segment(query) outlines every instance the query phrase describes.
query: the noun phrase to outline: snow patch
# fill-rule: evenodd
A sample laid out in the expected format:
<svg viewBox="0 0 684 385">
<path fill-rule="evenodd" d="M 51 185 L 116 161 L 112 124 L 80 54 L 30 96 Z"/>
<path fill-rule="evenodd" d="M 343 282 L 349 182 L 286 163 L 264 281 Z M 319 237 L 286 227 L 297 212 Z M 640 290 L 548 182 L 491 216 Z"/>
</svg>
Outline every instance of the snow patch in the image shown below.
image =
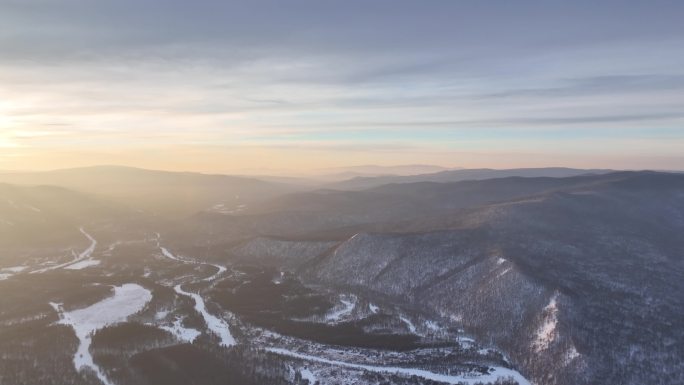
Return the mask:
<svg viewBox="0 0 684 385">
<path fill-rule="evenodd" d="M 346 296 L 340 296 L 340 300 L 342 304 L 342 307 L 338 307 L 338 309 L 333 311 L 326 314 L 325 320 L 329 322 L 338 322 L 344 317 L 350 314 L 354 309 L 356 305 L 357 301 L 356 296 L 352 295 Z"/>
<path fill-rule="evenodd" d="M 35 212 L 41 212 L 43 211 L 38 208 L 34 206 L 26 204 L 25 207 Z"/>
<path fill-rule="evenodd" d="M 161 320 L 165 318 L 171 312 L 168 310 L 161 310 L 163 311 L 158 311 L 155 315 L 155 320 Z"/>
<path fill-rule="evenodd" d="M 409 330 L 412 334 L 417 334 L 417 330 L 415 326 L 411 321 L 411 320 L 406 317 L 402 315 L 399 317 L 402 322 L 405 323 Z"/>
<path fill-rule="evenodd" d="M 171 333 L 180 341 L 188 343 L 192 343 L 195 339 L 201 335 L 201 332 L 195 329 L 184 327 L 181 319 L 175 319 L 172 325 L 168 326 L 164 325 L 158 327 Z"/>
<path fill-rule="evenodd" d="M 442 330 L 442 329 L 437 322 L 430 320 L 426 320 L 425 323 L 425 327 L 429 330 L 434 332 L 438 332 Z"/>
<path fill-rule="evenodd" d="M 203 281 L 212 281 L 219 277 L 220 275 L 226 271 L 227 271 L 227 268 L 224 266 L 219 265 L 215 264 L 207 264 L 216 268 L 217 268 L 217 272 L 211 276 L 207 278 L 203 279 Z"/>
<path fill-rule="evenodd" d="M 74 270 L 80 270 L 89 267 L 99 265 L 101 261 L 97 260 L 89 259 L 88 260 L 80 261 L 65 267 L 65 269 Z"/>
<path fill-rule="evenodd" d="M 302 379 L 309 381 L 309 385 L 313 385 L 316 383 L 317 379 L 313 372 L 309 369 L 305 367 L 301 369 L 300 368 L 300 372 Z"/>
<path fill-rule="evenodd" d="M 23 271 L 29 267 L 27 266 L 16 266 L 12 267 L 8 267 L 0 269 L 0 271 L 4 272 L 13 273 L 19 273 Z"/>
<path fill-rule="evenodd" d="M 557 336 L 558 312 L 557 300 L 558 298 L 558 291 L 551 298 L 549 303 L 543 310 L 544 319 L 542 324 L 537 331 L 533 343 L 534 350 L 539 353 L 547 349 Z"/>
<path fill-rule="evenodd" d="M 247 209 L 248 206 L 244 204 L 240 204 L 235 206 L 230 207 L 224 203 L 214 204 L 210 209 L 210 211 L 226 215 L 235 214 L 239 213 Z"/>
<path fill-rule="evenodd" d="M 282 271 L 280 271 L 278 276 L 273 279 L 272 278 L 272 283 L 279 285 L 283 282 L 284 278 L 284 272 Z"/>
<path fill-rule="evenodd" d="M 506 274 L 512 270 L 512 267 L 509 267 L 507 268 L 501 272 L 497 274 L 496 278 L 499 278 Z"/>
<path fill-rule="evenodd" d="M 178 262 L 183 262 L 185 263 L 188 262 L 176 256 L 167 249 L 164 247 L 159 246 L 162 253 L 165 257 Z"/>
<path fill-rule="evenodd" d="M 371 303 L 369 303 L 369 309 L 371 313 L 376 314 L 379 312 L 379 307 Z"/>
<path fill-rule="evenodd" d="M 565 352 L 563 359 L 563 363 L 567 366 L 568 365 L 573 361 L 581 356 L 581 355 L 576 349 L 574 345 L 571 345 L 569 349 Z"/>
</svg>

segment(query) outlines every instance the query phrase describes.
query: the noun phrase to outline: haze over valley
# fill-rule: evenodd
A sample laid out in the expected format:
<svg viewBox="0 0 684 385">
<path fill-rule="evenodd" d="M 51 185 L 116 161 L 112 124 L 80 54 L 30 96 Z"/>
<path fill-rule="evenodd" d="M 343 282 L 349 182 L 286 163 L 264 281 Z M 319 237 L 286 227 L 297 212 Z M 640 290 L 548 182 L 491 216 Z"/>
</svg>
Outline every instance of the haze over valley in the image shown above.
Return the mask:
<svg viewBox="0 0 684 385">
<path fill-rule="evenodd" d="M 641 171 L 542 169 L 450 171 L 457 180 L 465 173 L 471 180 L 433 182 L 445 172 L 412 175 L 410 181 L 360 189 L 353 179 L 336 185 L 353 184 L 350 190 L 335 190 L 324 180 L 317 186 L 267 182 L 242 177 L 165 172 L 109 166 L 34 173 L 0 174 L 1 278 L 0 332 L 3 357 L 0 373 L 1 383 L 146 384 L 198 382 L 204 384 L 448 383 L 593 384 L 598 378 L 610 383 L 681 382 L 682 294 L 684 207 L 684 174 Z M 378 181 L 403 176 L 377 176 Z"/>
</svg>

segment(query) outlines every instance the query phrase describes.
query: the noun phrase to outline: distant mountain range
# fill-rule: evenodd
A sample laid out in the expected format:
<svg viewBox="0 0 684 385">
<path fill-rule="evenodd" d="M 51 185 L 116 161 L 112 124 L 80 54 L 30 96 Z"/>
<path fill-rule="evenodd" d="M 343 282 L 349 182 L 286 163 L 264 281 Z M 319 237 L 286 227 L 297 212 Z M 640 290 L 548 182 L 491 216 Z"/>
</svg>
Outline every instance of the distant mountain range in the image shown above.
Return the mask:
<svg viewBox="0 0 684 385">
<path fill-rule="evenodd" d="M 218 205 L 229 208 L 272 197 L 284 193 L 298 190 L 293 186 L 280 183 L 262 181 L 254 178 L 184 172 L 157 171 L 117 166 L 96 166 L 41 172 L 17 172 L 0 175 L 0 182 L 24 185 L 54 185 L 99 196 L 133 208 L 147 211 L 154 214 L 174 217 L 190 215 L 196 212 Z"/>
<path fill-rule="evenodd" d="M 423 173 L 416 175 L 392 175 L 357 177 L 347 180 L 329 184 L 327 187 L 332 189 L 349 190 L 362 190 L 393 183 L 432 182 L 454 182 L 466 180 L 477 180 L 499 178 L 515 176 L 524 177 L 567 177 L 588 174 L 603 174 L 615 171 L 614 170 L 602 169 L 578 169 L 554 167 L 548 168 L 529 168 L 507 169 L 466 169 L 444 170 L 432 173 Z"/>
<path fill-rule="evenodd" d="M 397 176 L 405 176 L 425 174 L 457 169 L 458 168 L 448 168 L 440 166 L 430 165 L 400 165 L 390 166 L 368 165 L 330 168 L 316 170 L 313 176 L 320 180 L 339 181 L 359 177 Z"/>
<path fill-rule="evenodd" d="M 361 166 L 325 170 L 338 173 L 329 179 L 318 180 L 286 177 L 257 176 L 253 177 L 195 173 L 159 171 L 119 166 L 98 166 L 39 172 L 12 172 L 0 173 L 0 182 L 22 185 L 52 185 L 96 195 L 133 208 L 168 217 L 188 216 L 200 211 L 217 207 L 226 212 L 239 207 L 248 207 L 288 193 L 326 188 L 332 190 L 367 190 L 387 184 L 423 182 L 454 182 L 464 180 L 480 180 L 512 176 L 529 177 L 564 177 L 577 175 L 605 173 L 609 170 L 589 170 L 558 168 L 496 170 L 489 169 L 457 170 L 447 170 L 441 167 L 424 165 L 407 165 L 403 166 Z M 357 176 L 377 174 L 381 176 Z"/>
<path fill-rule="evenodd" d="M 109 219 L 121 219 L 132 213 L 122 206 L 103 200 L 91 195 L 54 186 L 20 186 L 0 183 L 0 246 L 6 250 L 12 246 L 50 244 L 54 246 L 54 242 L 67 241 L 81 238 L 74 231 L 81 223 Z"/>
</svg>

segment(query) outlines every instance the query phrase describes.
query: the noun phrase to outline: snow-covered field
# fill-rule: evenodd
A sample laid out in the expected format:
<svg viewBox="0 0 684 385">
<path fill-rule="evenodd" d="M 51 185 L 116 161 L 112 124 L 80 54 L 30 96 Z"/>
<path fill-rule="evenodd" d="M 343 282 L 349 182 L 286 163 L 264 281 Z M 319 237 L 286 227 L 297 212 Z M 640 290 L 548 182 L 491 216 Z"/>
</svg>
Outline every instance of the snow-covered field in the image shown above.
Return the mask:
<svg viewBox="0 0 684 385">
<path fill-rule="evenodd" d="M 89 350 L 93 332 L 106 326 L 126 321 L 129 316 L 141 311 L 152 298 L 152 293 L 140 285 L 134 284 L 125 284 L 114 288 L 114 292 L 112 296 L 85 308 L 75 310 L 67 312 L 63 311 L 62 304 L 49 303 L 60 315 L 59 324 L 71 326 L 79 340 L 79 346 L 74 356 L 74 365 L 77 371 L 87 368 L 93 371 L 104 384 L 111 385 L 111 382 L 94 362 Z"/>
</svg>

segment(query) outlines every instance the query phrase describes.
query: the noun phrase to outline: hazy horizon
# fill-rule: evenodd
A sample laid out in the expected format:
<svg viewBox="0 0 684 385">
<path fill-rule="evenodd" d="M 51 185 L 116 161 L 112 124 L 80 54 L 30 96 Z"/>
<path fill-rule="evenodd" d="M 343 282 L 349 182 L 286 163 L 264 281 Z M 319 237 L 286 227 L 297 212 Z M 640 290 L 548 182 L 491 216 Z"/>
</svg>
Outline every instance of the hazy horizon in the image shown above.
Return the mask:
<svg viewBox="0 0 684 385">
<path fill-rule="evenodd" d="M 684 9 L 682 2 L 551 2 L 523 1 L 512 3 L 461 1 L 420 3 L 382 0 L 356 5 L 345 2 L 291 1 L 212 2 L 138 1 L 101 2 L 61 0 L 45 2 L 5 1 L 0 6 L 0 155 L 0 169 L 20 170 L 61 168 L 100 164 L 119 164 L 146 168 L 226 173 L 249 169 L 283 169 L 301 171 L 358 164 L 436 164 L 448 167 L 493 168 L 561 166 L 583 168 L 649 169 L 684 169 L 684 49 L 684 28 L 679 17 Z"/>
<path fill-rule="evenodd" d="M 391 164 L 387 165 L 369 164 L 352 164 L 345 166 L 314 168 L 304 170 L 290 169 L 274 169 L 268 168 L 252 169 L 248 168 L 219 171 L 196 169 L 152 168 L 133 165 L 115 164 L 86 164 L 73 167 L 63 167 L 39 169 L 0 169 L 0 174 L 27 173 L 38 173 L 95 168 L 127 168 L 151 171 L 196 173 L 200 174 L 257 177 L 299 177 L 304 178 L 331 177 L 336 176 L 343 180 L 345 176 L 352 178 L 358 176 L 407 175 L 426 175 L 445 171 L 492 170 L 507 171 L 505 170 L 564 169 L 589 170 L 630 171 L 680 172 L 684 172 L 680 169 L 614 168 L 602 168 L 596 167 L 578 168 L 553 165 L 534 167 L 478 167 L 468 168 L 457 166 L 445 166 L 434 164 Z"/>
</svg>

